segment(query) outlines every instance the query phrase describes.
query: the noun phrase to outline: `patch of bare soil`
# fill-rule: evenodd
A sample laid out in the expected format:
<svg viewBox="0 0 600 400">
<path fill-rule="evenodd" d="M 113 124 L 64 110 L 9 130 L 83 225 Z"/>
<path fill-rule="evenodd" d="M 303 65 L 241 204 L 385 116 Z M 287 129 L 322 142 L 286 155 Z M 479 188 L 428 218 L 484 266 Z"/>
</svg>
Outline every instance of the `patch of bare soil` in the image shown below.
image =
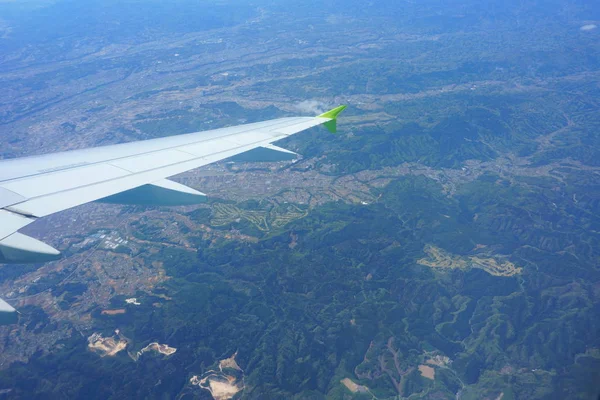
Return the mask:
<svg viewBox="0 0 600 400">
<path fill-rule="evenodd" d="M 209 391 L 214 400 L 229 400 L 245 389 L 244 380 L 244 373 L 235 360 L 237 352 L 230 357 L 219 362 L 219 371 L 210 370 L 201 377 L 197 376 L 193 376 L 190 380 L 190 384 L 198 386 Z"/>
<path fill-rule="evenodd" d="M 429 379 L 434 380 L 435 378 L 435 369 L 430 366 L 426 365 L 422 364 L 424 365 L 419 365 L 419 367 L 418 368 L 422 376 L 423 376 Z"/>
<path fill-rule="evenodd" d="M 114 356 L 118 353 L 126 348 L 128 343 L 127 339 L 121 336 L 118 330 L 116 332 L 116 336 L 106 337 L 108 338 L 103 337 L 100 333 L 95 333 L 91 335 L 88 339 L 88 348 L 92 351 L 99 354 L 101 357 L 110 356 L 110 357 Z"/>
<path fill-rule="evenodd" d="M 367 393 L 369 392 L 369 388 L 365 386 L 357 384 L 349 378 L 345 378 L 340 381 L 340 382 L 353 393 Z"/>
<path fill-rule="evenodd" d="M 100 313 L 103 315 L 114 315 L 125 314 L 127 310 L 123 309 L 114 309 L 112 310 L 104 310 Z"/>
</svg>

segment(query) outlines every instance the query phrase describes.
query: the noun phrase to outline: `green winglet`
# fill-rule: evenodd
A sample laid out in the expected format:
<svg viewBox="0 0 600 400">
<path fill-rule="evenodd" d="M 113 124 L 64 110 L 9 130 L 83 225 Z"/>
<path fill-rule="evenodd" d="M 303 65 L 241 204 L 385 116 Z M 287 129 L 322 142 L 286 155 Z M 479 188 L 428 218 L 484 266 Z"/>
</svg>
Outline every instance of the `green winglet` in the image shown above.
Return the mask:
<svg viewBox="0 0 600 400">
<path fill-rule="evenodd" d="M 332 120 L 326 122 L 323 124 L 330 132 L 335 133 L 337 130 L 337 125 L 336 121 L 337 117 L 347 106 L 346 105 L 342 105 L 340 106 L 335 108 L 329 111 L 318 116 L 320 118 L 328 118 Z"/>
<path fill-rule="evenodd" d="M 339 114 L 345 109 L 348 107 L 346 105 L 342 105 L 340 106 L 335 108 L 329 111 L 318 116 L 318 117 L 323 118 L 327 118 L 336 119 Z"/>
</svg>

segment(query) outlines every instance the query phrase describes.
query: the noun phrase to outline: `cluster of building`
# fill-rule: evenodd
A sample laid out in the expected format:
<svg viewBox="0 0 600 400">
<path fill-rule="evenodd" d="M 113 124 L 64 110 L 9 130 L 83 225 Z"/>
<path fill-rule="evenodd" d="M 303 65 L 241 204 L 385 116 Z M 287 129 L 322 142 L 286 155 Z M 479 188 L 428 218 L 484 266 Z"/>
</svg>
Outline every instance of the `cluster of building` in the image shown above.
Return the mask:
<svg viewBox="0 0 600 400">
<path fill-rule="evenodd" d="M 113 250 L 122 245 L 127 245 L 129 241 L 121 237 L 118 232 L 113 231 L 107 234 L 102 232 L 98 238 L 103 241 L 101 246 L 104 248 Z"/>
</svg>

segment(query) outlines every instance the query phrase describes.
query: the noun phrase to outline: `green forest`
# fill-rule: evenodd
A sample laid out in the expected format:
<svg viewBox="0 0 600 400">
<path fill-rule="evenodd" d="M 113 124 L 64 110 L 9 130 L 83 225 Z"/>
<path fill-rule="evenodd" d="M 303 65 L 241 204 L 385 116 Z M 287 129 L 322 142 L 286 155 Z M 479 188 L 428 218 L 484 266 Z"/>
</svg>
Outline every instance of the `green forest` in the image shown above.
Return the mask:
<svg viewBox="0 0 600 400">
<path fill-rule="evenodd" d="M 453 398 L 459 390 L 464 399 L 478 399 L 500 393 L 518 393 L 518 398 L 543 398 L 559 394 L 564 398 L 585 398 L 595 393 L 589 382 L 600 377 L 600 358 L 587 350 L 598 345 L 599 324 L 592 290 L 600 275 L 594 263 L 598 256 L 597 237 L 587 235 L 583 227 L 598 224 L 597 218 L 581 211 L 580 207 L 552 209 L 546 205 L 562 196 L 547 188 L 545 180 L 511 183 L 489 174 L 464 187 L 452 198 L 443 195 L 439 184 L 425 177 L 408 177 L 395 180 L 383 190 L 380 202 L 365 207 L 333 202 L 313 210 L 308 216 L 267 234 L 257 244 L 226 241 L 212 246 L 197 238 L 198 253 L 165 247 L 155 258 L 164 260 L 167 273 L 172 277 L 155 295 L 166 294 L 173 300 L 138 293 L 142 306 L 129 306 L 127 314 L 111 316 L 94 313 L 97 328 L 109 334 L 117 325 L 136 350 L 155 340 L 179 349 L 171 357 L 151 356 L 135 364 L 125 353 L 102 359 L 85 349 L 85 343 L 75 336 L 61 351 L 35 358 L 30 363 L 5 370 L 0 376 L 0 385 L 45 398 L 85 397 L 90 398 L 162 398 L 178 394 L 184 398 L 202 396 L 185 385 L 192 374 L 198 374 L 237 351 L 239 364 L 246 370 L 244 398 L 346 398 L 350 393 L 339 382 L 346 377 L 367 388 L 376 398 L 410 397 L 436 393 L 437 398 Z M 473 255 L 489 248 L 523 268 L 523 273 L 500 278 L 480 269 L 435 269 L 418 264 L 425 245 L 434 245 L 456 255 Z M 435 380 L 424 378 L 417 369 L 431 353 L 450 358 L 449 366 L 436 368 Z M 50 323 L 47 317 L 38 316 L 37 330 Z M 193 212 L 191 218 L 208 219 L 210 214 Z M 297 246 L 290 248 L 290 234 L 297 235 Z M 64 288 L 79 295 L 82 287 Z M 600 192 L 588 196 L 588 202 L 598 198 Z M 122 304 L 123 296 L 116 296 L 112 302 Z"/>
</svg>

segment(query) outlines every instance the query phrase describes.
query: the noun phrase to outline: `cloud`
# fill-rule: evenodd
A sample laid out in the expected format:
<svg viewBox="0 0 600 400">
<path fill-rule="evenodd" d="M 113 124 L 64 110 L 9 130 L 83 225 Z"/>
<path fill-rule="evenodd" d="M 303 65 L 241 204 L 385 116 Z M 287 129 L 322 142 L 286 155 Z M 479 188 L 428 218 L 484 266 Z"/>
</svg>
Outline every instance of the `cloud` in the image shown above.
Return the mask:
<svg viewBox="0 0 600 400">
<path fill-rule="evenodd" d="M 597 25 L 593 24 L 588 24 L 580 27 L 580 30 L 583 31 L 589 31 L 593 30 L 597 28 Z"/>
<path fill-rule="evenodd" d="M 327 111 L 327 107 L 325 103 L 319 101 L 313 100 L 306 100 L 301 102 L 294 105 L 293 107 L 300 112 L 303 113 L 315 115 L 321 114 Z"/>
</svg>

